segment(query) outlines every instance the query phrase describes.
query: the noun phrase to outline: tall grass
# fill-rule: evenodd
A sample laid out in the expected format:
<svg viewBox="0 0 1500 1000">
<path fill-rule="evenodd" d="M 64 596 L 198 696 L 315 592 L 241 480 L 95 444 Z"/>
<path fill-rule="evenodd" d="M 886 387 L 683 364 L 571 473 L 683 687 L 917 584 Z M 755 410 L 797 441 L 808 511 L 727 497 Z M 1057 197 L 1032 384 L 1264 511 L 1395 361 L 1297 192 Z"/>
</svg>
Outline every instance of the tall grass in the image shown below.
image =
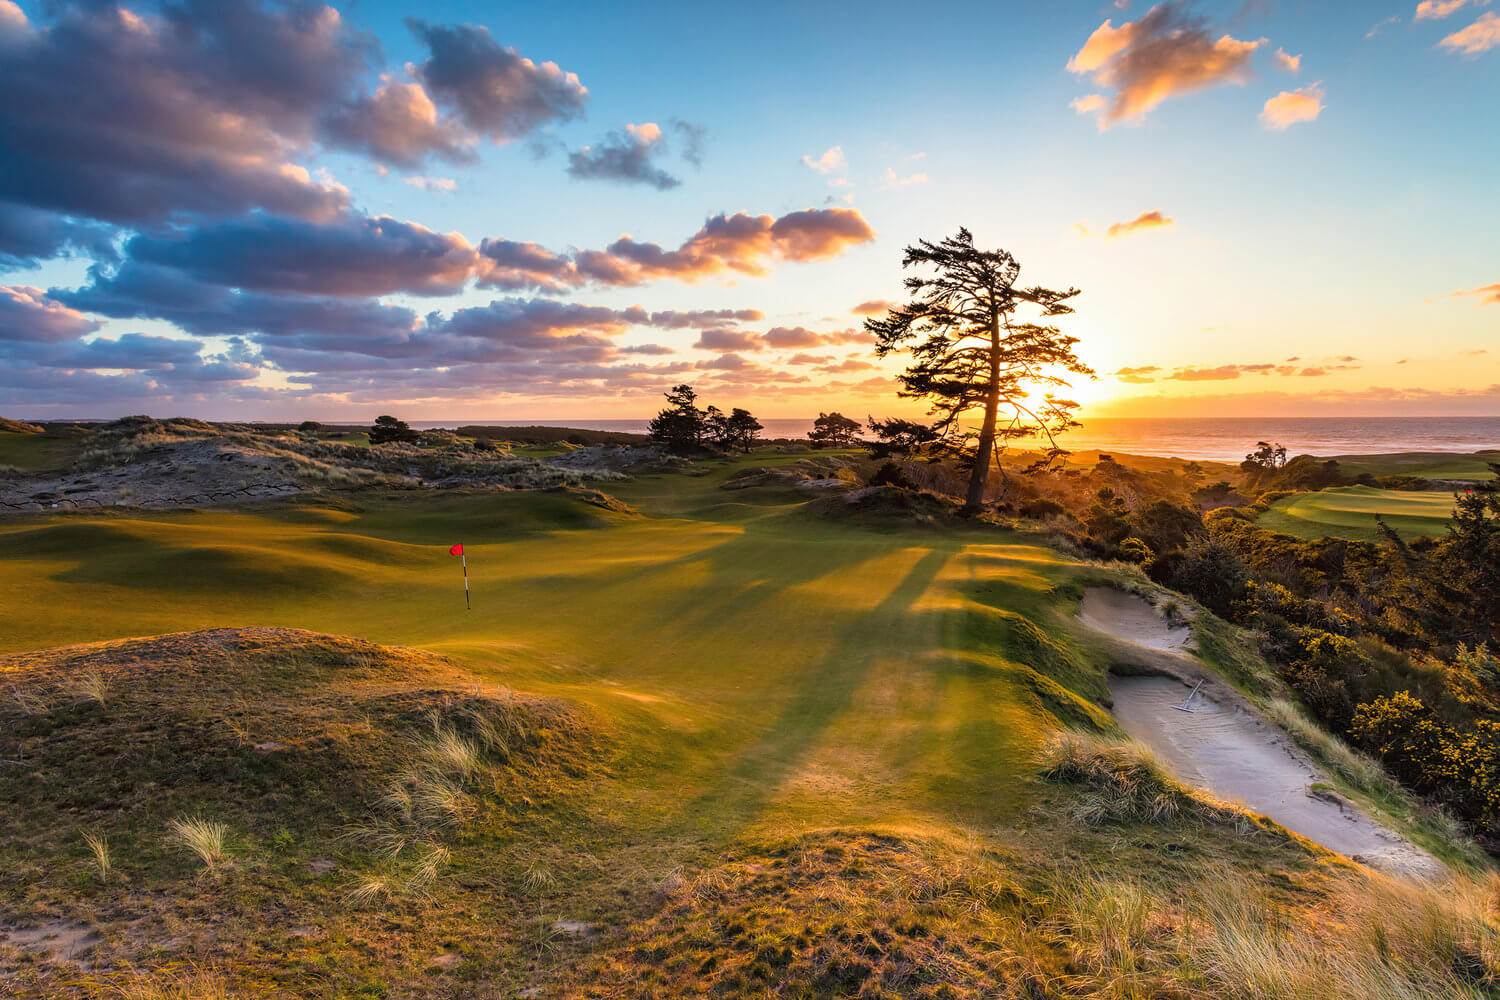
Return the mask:
<svg viewBox="0 0 1500 1000">
<path fill-rule="evenodd" d="M 130 972 L 113 975 L 103 978 L 87 978 L 76 984 L 87 997 L 114 1000 L 237 1000 L 244 995 L 232 992 L 228 984 L 218 972 L 206 968 L 189 967 L 185 970 L 170 969 L 150 974 Z"/>
<path fill-rule="evenodd" d="M 70 677 L 67 683 L 68 689 L 76 696 L 83 700 L 93 701 L 102 707 L 107 705 L 110 695 L 110 686 L 106 678 L 97 670 L 86 670 Z"/>
<path fill-rule="evenodd" d="M 1116 822 L 1166 823 L 1177 821 L 1246 823 L 1244 813 L 1194 791 L 1177 781 L 1151 750 L 1141 743 L 1074 731 L 1059 732 L 1045 744 L 1039 759 L 1042 777 L 1055 782 L 1083 786 L 1071 810 L 1074 819 L 1087 825 Z"/>
<path fill-rule="evenodd" d="M 171 821 L 170 828 L 173 836 L 177 841 L 191 850 L 202 862 L 207 871 L 217 871 L 229 862 L 227 848 L 229 829 L 226 824 L 197 817 L 181 817 Z"/>
<path fill-rule="evenodd" d="M 97 876 L 101 882 L 108 882 L 113 870 L 111 851 L 106 837 L 102 834 L 86 833 L 83 838 L 93 857 Z"/>
<path fill-rule="evenodd" d="M 1171 899 L 1140 881 L 1115 879 L 1093 872 L 1062 877 L 1052 888 L 1062 907 L 1052 932 L 1064 942 L 1082 976 L 1080 995 L 1122 998 L 1223 996 L 1289 1000 L 1356 998 L 1363 1000 L 1479 1000 L 1500 990 L 1500 927 L 1496 923 L 1500 884 L 1496 876 L 1464 877 L 1439 885 L 1396 881 L 1379 875 L 1344 879 L 1323 899 L 1302 910 L 1270 896 L 1265 888 L 1242 873 L 1211 871 L 1181 898 Z"/>
</svg>

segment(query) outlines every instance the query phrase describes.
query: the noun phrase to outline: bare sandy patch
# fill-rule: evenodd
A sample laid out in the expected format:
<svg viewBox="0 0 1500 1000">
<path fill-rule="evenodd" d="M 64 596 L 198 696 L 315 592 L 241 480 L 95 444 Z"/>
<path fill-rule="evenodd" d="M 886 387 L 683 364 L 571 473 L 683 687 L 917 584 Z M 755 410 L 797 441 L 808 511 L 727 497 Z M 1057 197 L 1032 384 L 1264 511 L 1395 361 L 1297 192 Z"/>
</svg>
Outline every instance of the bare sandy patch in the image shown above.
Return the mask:
<svg viewBox="0 0 1500 1000">
<path fill-rule="evenodd" d="M 1172 623 L 1145 598 L 1110 587 L 1090 587 L 1085 591 L 1078 615 L 1079 619 L 1089 627 L 1117 639 L 1157 651 L 1184 653 L 1191 651 L 1191 628 L 1185 624 Z"/>
<path fill-rule="evenodd" d="M 1324 773 L 1279 728 L 1263 720 L 1239 700 L 1216 687 L 1212 698 L 1201 690 L 1182 712 L 1192 688 L 1174 677 L 1111 677 L 1116 720 L 1132 737 L 1150 746 L 1183 780 L 1205 788 L 1220 798 L 1237 802 L 1334 851 L 1389 874 L 1435 879 L 1447 873 L 1438 861 L 1333 792 Z"/>
</svg>

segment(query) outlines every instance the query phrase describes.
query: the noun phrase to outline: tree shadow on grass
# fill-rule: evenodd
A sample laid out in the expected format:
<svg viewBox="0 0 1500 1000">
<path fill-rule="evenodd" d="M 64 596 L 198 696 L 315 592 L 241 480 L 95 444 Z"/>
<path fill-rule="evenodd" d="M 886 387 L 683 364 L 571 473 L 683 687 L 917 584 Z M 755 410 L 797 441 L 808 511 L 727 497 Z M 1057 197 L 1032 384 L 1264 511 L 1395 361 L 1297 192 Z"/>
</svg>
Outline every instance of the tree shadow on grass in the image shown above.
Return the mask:
<svg viewBox="0 0 1500 1000">
<path fill-rule="evenodd" d="M 881 649 L 870 642 L 870 631 L 900 629 L 915 604 L 933 583 L 954 553 L 936 549 L 927 551 L 880 603 L 853 621 L 818 663 L 800 675 L 798 688 L 764 732 L 739 753 L 714 786 L 684 806 L 683 819 L 688 826 L 733 831 L 745 828 L 761 811 L 787 779 L 804 763 L 826 730 L 852 705 L 855 694 L 867 677 Z"/>
</svg>

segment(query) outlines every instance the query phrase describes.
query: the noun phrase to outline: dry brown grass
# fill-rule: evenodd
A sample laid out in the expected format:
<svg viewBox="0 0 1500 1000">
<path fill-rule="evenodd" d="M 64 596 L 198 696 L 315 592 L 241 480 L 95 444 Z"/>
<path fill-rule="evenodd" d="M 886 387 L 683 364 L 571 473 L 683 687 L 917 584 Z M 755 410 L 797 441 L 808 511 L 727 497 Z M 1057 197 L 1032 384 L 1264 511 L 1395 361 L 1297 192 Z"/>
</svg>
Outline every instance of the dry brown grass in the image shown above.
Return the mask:
<svg viewBox="0 0 1500 1000">
<path fill-rule="evenodd" d="M 1264 883 L 1242 872 L 1220 869 L 1171 896 L 1145 882 L 1090 873 L 1059 878 L 1049 889 L 1062 904 L 1047 928 L 1055 939 L 1064 943 L 1078 972 L 1072 985 L 1080 996 L 1141 1000 L 1166 996 L 1190 998 L 1251 997 L 1272 1000 L 1325 1000 L 1333 997 L 1366 1000 L 1479 1000 L 1500 990 L 1500 926 L 1496 922 L 1500 885 L 1492 875 L 1435 885 L 1396 881 L 1382 876 L 1345 875 L 1320 897 L 1300 903 L 1275 896 Z"/>
<path fill-rule="evenodd" d="M 1110 822 L 1133 823 L 1204 823 L 1225 824 L 1249 831 L 1257 825 L 1251 816 L 1228 804 L 1220 802 L 1180 783 L 1148 747 L 1135 741 L 1114 739 L 1076 731 L 1062 731 L 1046 742 L 1039 757 L 1041 776 L 1056 783 L 1082 786 L 1070 812 L 1074 818 L 1087 826 Z"/>
</svg>

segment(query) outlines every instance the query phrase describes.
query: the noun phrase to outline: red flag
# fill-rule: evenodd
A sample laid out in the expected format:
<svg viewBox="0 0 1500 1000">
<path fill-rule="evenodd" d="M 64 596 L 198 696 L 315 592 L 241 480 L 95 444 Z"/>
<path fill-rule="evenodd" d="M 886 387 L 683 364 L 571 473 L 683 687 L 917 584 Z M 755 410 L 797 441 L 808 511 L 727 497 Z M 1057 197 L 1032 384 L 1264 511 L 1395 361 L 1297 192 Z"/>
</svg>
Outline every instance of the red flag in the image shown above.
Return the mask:
<svg viewBox="0 0 1500 1000">
<path fill-rule="evenodd" d="M 463 555 L 464 549 L 462 543 L 452 545 L 449 549 L 449 554 L 452 556 L 459 556 Z"/>
</svg>

